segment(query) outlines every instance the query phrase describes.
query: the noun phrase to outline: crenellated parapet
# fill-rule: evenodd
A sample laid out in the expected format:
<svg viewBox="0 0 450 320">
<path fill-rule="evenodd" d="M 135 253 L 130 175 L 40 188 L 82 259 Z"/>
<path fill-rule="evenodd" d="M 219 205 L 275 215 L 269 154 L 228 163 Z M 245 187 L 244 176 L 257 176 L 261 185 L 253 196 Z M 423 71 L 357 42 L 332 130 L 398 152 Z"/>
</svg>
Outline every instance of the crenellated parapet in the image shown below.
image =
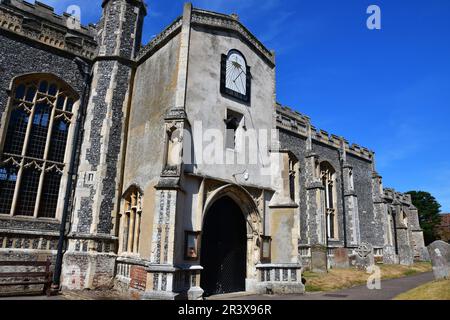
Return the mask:
<svg viewBox="0 0 450 320">
<path fill-rule="evenodd" d="M 62 15 L 58 15 L 54 12 L 54 8 L 38 1 L 34 4 L 21 0 L 0 0 L 0 30 L 4 30 L 15 34 L 38 42 L 60 50 L 66 51 L 78 56 L 92 60 L 95 56 L 97 45 L 95 38 L 95 26 L 91 24 L 87 26 L 83 26 L 76 22 L 70 14 L 66 13 Z"/>
<path fill-rule="evenodd" d="M 276 122 L 277 128 L 286 130 L 295 134 L 308 138 L 309 128 L 311 132 L 311 140 L 325 144 L 336 149 L 342 149 L 342 141 L 345 145 L 346 152 L 353 155 L 372 162 L 374 158 L 374 152 L 364 147 L 362 147 L 356 144 L 350 144 L 345 138 L 332 134 L 331 134 L 324 130 L 318 129 L 312 125 L 309 117 L 287 107 L 277 103 L 276 108 Z"/>
<path fill-rule="evenodd" d="M 407 207 L 413 207 L 412 201 L 411 199 L 411 195 L 402 193 L 395 190 L 391 188 L 385 188 L 384 191 L 384 196 L 385 200 L 389 203 L 398 203 L 403 205 Z"/>
<path fill-rule="evenodd" d="M 308 133 L 308 128 L 311 124 L 310 118 L 288 107 L 277 104 L 276 107 L 276 123 L 277 127 L 287 130 L 306 137 Z"/>
</svg>

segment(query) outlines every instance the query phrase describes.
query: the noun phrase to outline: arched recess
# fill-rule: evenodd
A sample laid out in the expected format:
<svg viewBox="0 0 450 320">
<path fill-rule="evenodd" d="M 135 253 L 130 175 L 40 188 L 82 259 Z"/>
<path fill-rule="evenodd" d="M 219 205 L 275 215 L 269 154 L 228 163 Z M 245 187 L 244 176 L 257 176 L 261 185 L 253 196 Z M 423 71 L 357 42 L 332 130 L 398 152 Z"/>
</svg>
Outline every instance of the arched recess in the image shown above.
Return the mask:
<svg viewBox="0 0 450 320">
<path fill-rule="evenodd" d="M 263 222 L 257 206 L 253 198 L 249 192 L 240 186 L 230 184 L 217 189 L 210 194 L 205 201 L 205 203 L 202 218 L 202 232 L 204 229 L 204 225 L 206 216 L 215 203 L 221 199 L 226 198 L 233 200 L 240 210 L 246 223 L 247 243 L 246 266 L 246 283 L 257 280 L 257 274 L 256 265 L 260 263 L 261 251 L 261 237 L 263 233 Z M 200 253 L 202 244 L 200 240 Z"/>
<path fill-rule="evenodd" d="M 143 209 L 143 190 L 138 186 L 134 184 L 129 186 L 122 196 L 122 208 L 119 213 L 119 255 L 134 257 L 138 257 L 140 253 L 139 249 L 141 233 L 141 225 Z"/>
</svg>

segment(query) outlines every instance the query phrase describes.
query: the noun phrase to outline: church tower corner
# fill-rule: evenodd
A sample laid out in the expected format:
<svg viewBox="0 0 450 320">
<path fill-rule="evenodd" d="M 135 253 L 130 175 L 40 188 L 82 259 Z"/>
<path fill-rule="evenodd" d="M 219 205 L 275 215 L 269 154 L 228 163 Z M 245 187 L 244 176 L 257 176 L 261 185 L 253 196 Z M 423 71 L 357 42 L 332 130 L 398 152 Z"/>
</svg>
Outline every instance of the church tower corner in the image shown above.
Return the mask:
<svg viewBox="0 0 450 320">
<path fill-rule="evenodd" d="M 62 282 L 63 287 L 70 289 L 96 288 L 111 284 L 114 274 L 117 246 L 116 228 L 122 190 L 122 172 L 127 132 L 127 122 L 135 66 L 134 59 L 140 49 L 143 21 L 147 11 L 143 0 L 103 0 L 102 5 L 102 16 L 97 27 L 98 50 L 92 69 L 92 79 L 81 147 L 71 224 L 67 251 L 64 256 Z"/>
</svg>

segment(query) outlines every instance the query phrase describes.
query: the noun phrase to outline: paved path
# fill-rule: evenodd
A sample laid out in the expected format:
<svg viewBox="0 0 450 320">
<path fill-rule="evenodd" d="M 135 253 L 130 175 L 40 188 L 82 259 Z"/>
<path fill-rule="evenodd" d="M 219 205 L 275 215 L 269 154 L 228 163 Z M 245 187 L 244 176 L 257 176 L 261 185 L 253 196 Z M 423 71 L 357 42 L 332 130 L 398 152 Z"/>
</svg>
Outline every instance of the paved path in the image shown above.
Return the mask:
<svg viewBox="0 0 450 320">
<path fill-rule="evenodd" d="M 391 300 L 400 294 L 408 291 L 429 282 L 434 280 L 433 274 L 431 273 L 423 273 L 408 277 L 386 280 L 381 281 L 381 290 L 370 290 L 365 286 L 360 286 L 333 292 L 309 293 L 302 295 L 279 296 L 259 295 L 251 295 L 228 297 L 224 296 L 223 300 Z M 215 297 L 214 300 L 221 300 L 221 297 Z"/>
<path fill-rule="evenodd" d="M 400 294 L 415 288 L 423 284 L 430 282 L 434 280 L 433 274 L 431 273 L 423 273 L 408 277 L 388 280 L 383 280 L 381 283 L 382 290 L 370 290 L 365 286 L 360 286 L 333 292 L 313 293 L 309 293 L 302 295 L 273 296 L 265 295 L 251 295 L 243 293 L 241 294 L 237 293 L 235 294 L 212 297 L 211 300 L 390 300 Z M 73 293 L 68 293 L 63 296 L 61 295 L 54 297 L 39 296 L 21 297 L 0 298 L 0 300 L 81 300 L 106 299 L 103 297 L 88 297 L 81 294 Z M 114 299 L 108 296 L 107 300 Z"/>
</svg>

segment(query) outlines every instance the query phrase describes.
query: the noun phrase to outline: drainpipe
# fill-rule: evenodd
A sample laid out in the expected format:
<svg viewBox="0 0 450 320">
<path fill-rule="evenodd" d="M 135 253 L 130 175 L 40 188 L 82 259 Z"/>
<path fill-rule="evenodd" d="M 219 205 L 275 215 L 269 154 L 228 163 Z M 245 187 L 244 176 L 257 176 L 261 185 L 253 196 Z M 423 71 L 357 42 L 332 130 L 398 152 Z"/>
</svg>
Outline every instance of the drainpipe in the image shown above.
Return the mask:
<svg viewBox="0 0 450 320">
<path fill-rule="evenodd" d="M 57 251 L 53 281 L 51 288 L 51 293 L 56 295 L 60 288 L 60 281 L 62 269 L 66 228 L 67 219 L 69 215 L 69 207 L 74 177 L 75 175 L 77 150 L 79 141 L 79 137 L 83 126 L 87 105 L 86 100 L 91 78 L 90 67 L 85 61 L 80 58 L 76 57 L 73 61 L 78 67 L 83 76 L 83 85 L 79 111 L 75 127 L 74 138 L 72 142 L 72 152 L 69 166 L 65 197 L 64 199 L 63 212 L 60 226 L 60 230 Z"/>
</svg>

